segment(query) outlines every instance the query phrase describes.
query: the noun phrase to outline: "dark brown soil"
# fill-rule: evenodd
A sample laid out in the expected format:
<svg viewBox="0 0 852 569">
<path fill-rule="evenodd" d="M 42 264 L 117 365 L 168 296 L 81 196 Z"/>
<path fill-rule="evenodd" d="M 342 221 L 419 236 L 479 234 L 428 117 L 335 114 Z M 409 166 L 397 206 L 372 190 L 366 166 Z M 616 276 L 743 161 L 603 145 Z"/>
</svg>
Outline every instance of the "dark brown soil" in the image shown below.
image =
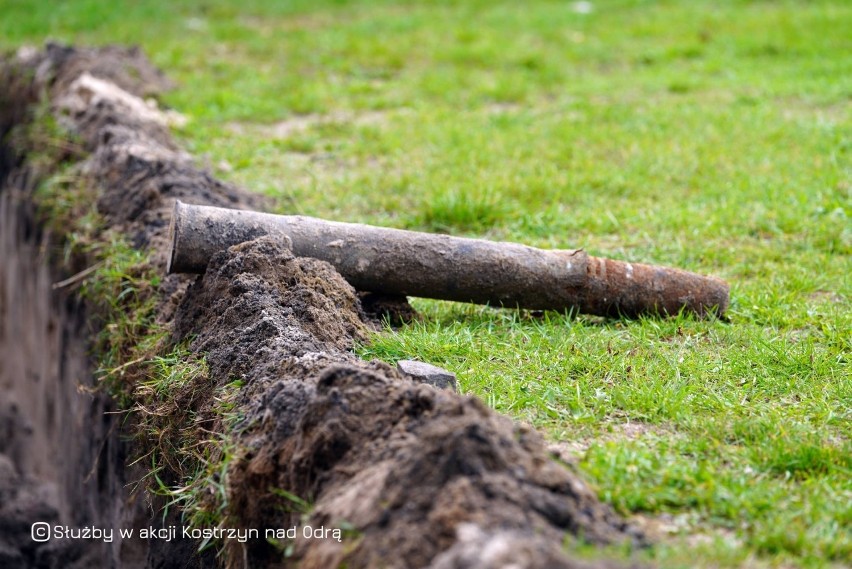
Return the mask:
<svg viewBox="0 0 852 569">
<path fill-rule="evenodd" d="M 235 446 L 224 484 L 228 495 L 223 524 L 237 528 L 299 528 L 292 548 L 282 551 L 263 539 L 225 543 L 225 560 L 233 567 L 505 567 L 582 567 L 561 550 L 567 535 L 598 544 L 644 541 L 642 536 L 601 503 L 572 470 L 552 458 L 535 432 L 500 416 L 475 399 L 413 383 L 384 363 L 359 361 L 350 351 L 355 342 L 365 340 L 370 321 L 356 292 L 325 262 L 292 256 L 286 241 L 266 236 L 215 255 L 206 272 L 189 286 L 186 276 L 165 277 L 158 293 L 158 319 L 174 324 L 174 341 L 189 341 L 190 350 L 206 357 L 210 375 L 201 393 L 187 398 L 188 414 Z M 139 247 L 149 247 L 156 267 L 165 267 L 167 215 L 175 198 L 192 203 L 248 208 L 262 206 L 256 197 L 214 179 L 174 145 L 166 128 L 107 100 L 92 99 L 80 107 L 73 80 L 85 69 L 138 95 L 166 83 L 137 51 L 115 48 L 84 50 L 54 46 L 16 61 L 12 67 L 50 87 L 52 106 L 89 154 L 78 169 L 99 192 L 98 209 L 109 220 L 112 230 L 124 233 Z M 145 553 L 148 567 L 208 566 L 210 557 L 197 557 L 187 543 L 155 544 Z M 214 418 L 215 390 L 238 379 L 242 382 L 234 401 L 235 426 Z M 22 472 L 13 472 L 0 461 L 0 493 L 21 487 Z M 305 527 L 346 530 L 341 540 L 303 537 Z M 121 457 L 114 456 L 103 466 L 106 480 L 123 480 Z M 19 79 L 23 87 L 2 96 L 16 100 L 40 90 Z M 3 164 L 21 162 L 9 150 Z M 0 525 L 0 545 L 12 534 Z"/>
<path fill-rule="evenodd" d="M 286 528 L 298 525 L 355 528 L 356 537 L 346 540 L 297 539 L 294 556 L 305 567 L 354 566 L 424 567 L 456 542 L 459 523 L 470 523 L 483 532 L 499 532 L 506 541 L 537 538 L 558 545 L 567 532 L 598 544 L 639 537 L 592 494 L 576 475 L 549 457 L 538 434 L 490 411 L 481 402 L 410 382 L 384 363 L 358 361 L 348 350 L 364 331 L 354 290 L 325 262 L 293 257 L 285 242 L 267 236 L 216 255 L 204 276 L 187 290 L 175 324 L 179 337 L 195 337 L 191 348 L 207 353 L 212 378 L 243 378 L 247 384 L 238 402 L 244 420 L 238 429 L 241 455 L 232 465 L 228 482 L 231 522 L 241 527 Z M 247 551 L 250 566 L 264 566 L 280 556 L 274 548 L 258 544 Z M 274 490 L 283 489 L 313 504 L 309 517 L 287 512 L 292 504 Z M 540 566 L 531 556 L 526 566 Z"/>
<path fill-rule="evenodd" d="M 362 307 L 368 318 L 379 324 L 386 323 L 395 328 L 415 322 L 418 318 L 418 314 L 410 304 L 405 296 L 381 294 L 372 292 L 359 292 L 359 298 Z"/>
</svg>

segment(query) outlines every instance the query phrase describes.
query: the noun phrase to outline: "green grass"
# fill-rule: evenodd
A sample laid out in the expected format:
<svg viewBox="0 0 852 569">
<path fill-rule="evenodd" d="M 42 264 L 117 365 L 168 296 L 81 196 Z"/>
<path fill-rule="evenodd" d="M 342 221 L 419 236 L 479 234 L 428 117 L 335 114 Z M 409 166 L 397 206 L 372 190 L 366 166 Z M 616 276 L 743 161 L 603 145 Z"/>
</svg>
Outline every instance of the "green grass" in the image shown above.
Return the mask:
<svg viewBox="0 0 852 569">
<path fill-rule="evenodd" d="M 500 411 L 537 425 L 552 441 L 574 441 L 579 469 L 620 512 L 666 521 L 667 537 L 647 555 L 666 566 L 840 566 L 852 562 L 852 302 L 852 34 L 852 3 L 824 1 L 596 1 L 590 14 L 577 13 L 571 2 L 383 2 L 139 1 L 117 10 L 107 1 L 35 2 L 0 0 L 0 45 L 10 47 L 51 37 L 78 43 L 136 42 L 181 85 L 164 100 L 192 120 L 178 136 L 222 176 L 275 198 L 280 211 L 518 241 L 545 247 L 585 247 L 591 254 L 678 266 L 723 277 L 732 283 L 730 321 L 665 320 L 607 321 L 549 313 L 542 316 L 418 300 L 425 320 L 396 332 L 387 332 L 359 350 L 364 357 L 421 358 L 457 372 L 461 388 Z"/>
</svg>

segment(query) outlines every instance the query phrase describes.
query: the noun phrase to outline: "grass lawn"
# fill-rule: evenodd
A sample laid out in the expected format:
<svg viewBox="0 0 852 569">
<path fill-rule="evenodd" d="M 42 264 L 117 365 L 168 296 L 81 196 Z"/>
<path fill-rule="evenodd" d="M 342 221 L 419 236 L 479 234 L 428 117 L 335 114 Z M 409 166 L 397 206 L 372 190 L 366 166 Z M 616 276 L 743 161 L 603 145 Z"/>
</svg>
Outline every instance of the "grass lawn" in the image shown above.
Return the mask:
<svg viewBox="0 0 852 569">
<path fill-rule="evenodd" d="M 658 534 L 661 543 L 639 556 L 666 566 L 846 566 L 852 562 L 852 17 L 850 1 L 501 1 L 477 2 L 141 0 L 120 8 L 108 0 L 0 0 L 0 48 L 52 38 L 82 44 L 137 43 L 180 85 L 165 101 L 192 120 L 179 134 L 188 149 L 208 162 L 219 176 L 273 197 L 279 210 L 391 226 L 518 241 L 541 247 L 585 248 L 593 255 L 676 266 L 725 278 L 733 285 L 729 322 L 684 318 L 626 321 L 525 313 L 418 299 L 423 321 L 382 335 L 359 350 L 365 358 L 420 358 L 457 372 L 461 390 L 516 418 L 534 424 L 571 459 L 604 499 Z"/>
</svg>

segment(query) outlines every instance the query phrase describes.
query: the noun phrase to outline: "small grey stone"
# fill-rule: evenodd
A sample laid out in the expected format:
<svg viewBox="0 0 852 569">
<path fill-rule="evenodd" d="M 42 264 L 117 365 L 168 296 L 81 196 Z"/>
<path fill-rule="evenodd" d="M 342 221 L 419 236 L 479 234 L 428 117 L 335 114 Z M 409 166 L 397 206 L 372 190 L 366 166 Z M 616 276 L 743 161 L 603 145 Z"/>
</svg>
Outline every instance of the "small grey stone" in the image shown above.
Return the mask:
<svg viewBox="0 0 852 569">
<path fill-rule="evenodd" d="M 400 360 L 397 364 L 398 370 L 415 381 L 429 384 L 437 388 L 457 391 L 457 383 L 455 374 L 444 369 L 430 364 L 412 360 Z"/>
</svg>

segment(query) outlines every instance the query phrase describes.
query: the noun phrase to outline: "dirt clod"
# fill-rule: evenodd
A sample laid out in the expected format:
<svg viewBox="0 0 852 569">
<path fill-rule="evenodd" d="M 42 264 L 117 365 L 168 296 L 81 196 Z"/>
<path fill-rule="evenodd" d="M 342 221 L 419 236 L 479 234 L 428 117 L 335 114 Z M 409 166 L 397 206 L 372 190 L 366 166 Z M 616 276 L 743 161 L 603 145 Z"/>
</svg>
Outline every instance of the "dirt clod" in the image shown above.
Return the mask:
<svg viewBox="0 0 852 569">
<path fill-rule="evenodd" d="M 409 324 L 417 320 L 418 315 L 405 296 L 383 294 L 372 292 L 359 292 L 358 294 L 364 311 L 369 319 L 373 320 L 377 326 L 387 323 L 393 327 L 399 327 L 405 324 Z"/>
</svg>

